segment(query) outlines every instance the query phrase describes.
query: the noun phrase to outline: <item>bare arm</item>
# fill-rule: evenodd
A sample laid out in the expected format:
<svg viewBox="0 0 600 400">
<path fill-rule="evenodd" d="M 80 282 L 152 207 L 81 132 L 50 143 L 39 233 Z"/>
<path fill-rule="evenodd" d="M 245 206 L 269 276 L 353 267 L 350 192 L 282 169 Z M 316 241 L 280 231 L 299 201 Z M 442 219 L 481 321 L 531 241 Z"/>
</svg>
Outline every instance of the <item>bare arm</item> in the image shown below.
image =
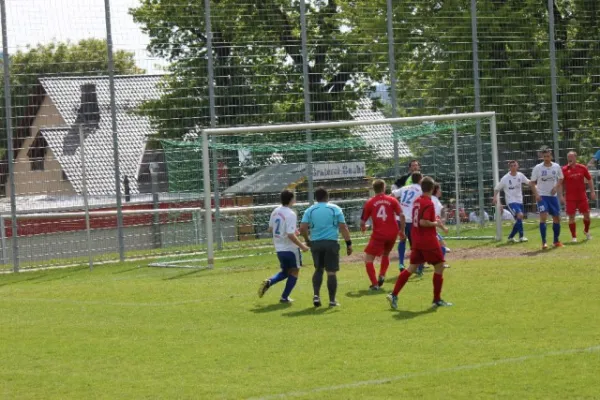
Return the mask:
<svg viewBox="0 0 600 400">
<path fill-rule="evenodd" d="M 353 251 L 351 243 L 351 239 L 349 230 L 347 224 L 341 222 L 338 226 L 341 234 L 346 242 L 347 246 L 347 255 L 351 255 Z M 350 245 L 347 244 L 350 243 Z"/>
<path fill-rule="evenodd" d="M 308 249 L 308 247 L 298 239 L 298 238 L 294 233 L 290 233 L 289 235 L 288 233 L 288 238 L 295 244 L 303 251 L 307 251 Z"/>
<path fill-rule="evenodd" d="M 308 223 L 302 223 L 301 222 L 299 232 L 300 230 L 300 235 L 305 239 L 306 243 L 309 243 L 310 241 L 309 236 L 309 232 Z"/>
<path fill-rule="evenodd" d="M 588 181 L 588 186 L 590 190 L 590 195 L 592 200 L 596 200 L 596 194 L 595 189 L 593 176 L 591 180 L 590 178 Z"/>
<path fill-rule="evenodd" d="M 493 204 L 496 205 L 498 203 L 499 199 L 499 195 L 500 191 L 498 190 L 494 190 L 493 200 Z"/>
<path fill-rule="evenodd" d="M 436 228 L 441 225 L 436 221 L 431 221 L 423 219 L 422 218 L 419 222 L 419 226 L 424 227 L 432 227 Z"/>
<path fill-rule="evenodd" d="M 532 179 L 529 184 L 533 194 L 534 194 L 536 200 L 538 203 L 540 199 L 539 194 L 538 194 L 536 185 L 537 181 L 533 181 Z"/>
</svg>

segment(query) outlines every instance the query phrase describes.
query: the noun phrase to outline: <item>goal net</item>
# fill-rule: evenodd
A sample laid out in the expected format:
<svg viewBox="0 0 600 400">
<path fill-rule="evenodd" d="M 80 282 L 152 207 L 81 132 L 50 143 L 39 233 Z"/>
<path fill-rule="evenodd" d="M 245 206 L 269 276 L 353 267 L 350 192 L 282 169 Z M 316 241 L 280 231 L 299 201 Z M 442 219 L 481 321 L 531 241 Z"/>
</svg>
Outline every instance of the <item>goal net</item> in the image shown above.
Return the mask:
<svg viewBox="0 0 600 400">
<path fill-rule="evenodd" d="M 204 202 L 214 205 L 205 217 L 209 263 L 214 248 L 245 255 L 271 251 L 267 232 L 269 215 L 279 203 L 279 194 L 284 188 L 296 192 L 296 210 L 300 218 L 307 207 L 313 202 L 313 190 L 322 186 L 328 190 L 331 202 L 338 203 L 344 211 L 347 222 L 359 246 L 369 238 L 359 232 L 362 205 L 372 194 L 371 183 L 376 178 L 384 179 L 390 188 L 399 177 L 408 173 L 408 165 L 411 160 L 419 160 L 423 175 L 433 177 L 441 186 L 446 222 L 450 230 L 447 239 L 468 238 L 501 239 L 501 209 L 492 206 L 491 200 L 498 177 L 498 160 L 494 113 L 471 113 L 421 117 L 343 121 L 337 122 L 208 129 L 196 140 L 177 143 L 178 148 L 186 149 L 185 154 L 196 158 L 186 163 L 166 161 L 170 177 L 203 176 Z M 184 191 L 180 181 L 168 185 Z M 180 169 L 195 167 L 193 173 Z"/>
</svg>

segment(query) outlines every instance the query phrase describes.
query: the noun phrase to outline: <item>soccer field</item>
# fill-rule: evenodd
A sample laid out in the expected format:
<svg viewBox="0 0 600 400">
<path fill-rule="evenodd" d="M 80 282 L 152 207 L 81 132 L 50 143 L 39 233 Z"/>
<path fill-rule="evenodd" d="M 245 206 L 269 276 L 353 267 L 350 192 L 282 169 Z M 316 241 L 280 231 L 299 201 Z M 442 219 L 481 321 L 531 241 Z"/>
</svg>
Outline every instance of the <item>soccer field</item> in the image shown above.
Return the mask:
<svg viewBox="0 0 600 400">
<path fill-rule="evenodd" d="M 398 273 L 392 264 L 384 293 L 367 293 L 368 281 L 363 266 L 356 257 L 346 260 L 339 275 L 339 309 L 313 309 L 310 258 L 292 297 L 297 300 L 290 306 L 277 303 L 283 284 L 276 285 L 260 300 L 256 293 L 260 282 L 278 269 L 273 255 L 220 262 L 214 270 L 149 269 L 143 261 L 96 268 L 92 273 L 86 268 L 34 272 L 0 276 L 0 397 L 10 399 L 132 399 L 145 398 L 186 399 L 297 398 L 301 399 L 464 398 L 597 398 L 600 394 L 597 372 L 600 368 L 600 304 L 597 300 L 600 291 L 599 244 L 594 241 L 539 253 L 537 229 L 529 226 L 529 244 L 508 245 L 473 241 L 449 242 L 454 251 L 447 259 L 453 267 L 446 271 L 443 297 L 455 306 L 431 311 L 432 286 L 430 268 L 423 279 L 412 278 L 400 295 L 399 311 L 391 310 L 384 296 Z M 600 228 L 591 230 L 600 239 Z"/>
</svg>

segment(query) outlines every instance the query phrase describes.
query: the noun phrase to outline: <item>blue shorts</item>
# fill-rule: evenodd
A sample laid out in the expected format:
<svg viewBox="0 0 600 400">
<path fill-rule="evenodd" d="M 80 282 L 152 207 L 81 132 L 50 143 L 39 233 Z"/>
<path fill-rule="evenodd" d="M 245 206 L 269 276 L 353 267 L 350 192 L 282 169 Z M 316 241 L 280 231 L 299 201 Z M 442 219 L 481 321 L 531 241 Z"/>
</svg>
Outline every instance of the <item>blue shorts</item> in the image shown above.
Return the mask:
<svg viewBox="0 0 600 400">
<path fill-rule="evenodd" d="M 292 268 L 300 268 L 302 265 L 302 258 L 299 248 L 295 251 L 281 251 L 276 253 L 280 262 L 280 267 L 284 270 Z"/>
<path fill-rule="evenodd" d="M 519 214 L 524 214 L 524 205 L 521 203 L 509 203 L 508 205 L 508 209 L 511 213 L 512 215 L 516 217 Z"/>
<path fill-rule="evenodd" d="M 558 197 L 554 196 L 541 196 L 541 200 L 537 203 L 538 213 L 547 213 L 552 216 L 560 216 L 560 206 L 559 202 Z"/>
</svg>

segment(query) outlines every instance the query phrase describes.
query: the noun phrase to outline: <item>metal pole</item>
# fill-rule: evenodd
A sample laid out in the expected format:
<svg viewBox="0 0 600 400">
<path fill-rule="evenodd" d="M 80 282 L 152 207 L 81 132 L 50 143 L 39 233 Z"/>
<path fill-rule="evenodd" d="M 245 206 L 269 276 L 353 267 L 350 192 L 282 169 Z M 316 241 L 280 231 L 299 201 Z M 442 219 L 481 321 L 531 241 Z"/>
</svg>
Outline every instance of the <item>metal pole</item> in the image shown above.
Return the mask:
<svg viewBox="0 0 600 400">
<path fill-rule="evenodd" d="M 455 185 L 455 212 L 456 228 L 456 232 L 457 236 L 460 235 L 460 207 L 459 203 L 460 199 L 460 174 L 458 146 L 458 134 L 457 130 L 456 121 L 454 121 L 453 134 L 454 156 L 455 161 L 454 165 Z M 456 110 L 453 111 L 456 112 Z"/>
<path fill-rule="evenodd" d="M 390 77 L 390 85 L 391 106 L 392 118 L 397 117 L 397 97 L 396 86 L 397 82 L 396 78 L 395 51 L 394 44 L 395 44 L 393 28 L 393 13 L 392 0 L 387 0 L 387 26 L 388 48 L 388 65 Z M 398 178 L 400 174 L 399 157 L 399 140 L 394 136 L 393 140 L 394 158 L 394 179 Z"/>
<path fill-rule="evenodd" d="M 497 128 L 496 117 L 495 115 L 490 118 L 490 135 L 491 139 L 492 161 L 492 168 L 493 182 L 495 188 L 498 184 L 500 179 L 499 176 L 499 168 L 497 138 Z M 496 205 L 496 240 L 498 241 L 502 240 L 502 206 L 499 200 Z"/>
<path fill-rule="evenodd" d="M 481 108 L 480 101 L 480 86 L 478 58 L 478 44 L 477 21 L 477 15 L 476 0 L 471 0 L 471 19 L 472 35 L 473 69 L 474 90 L 475 100 L 475 112 L 480 112 Z M 485 206 L 484 199 L 483 176 L 483 154 L 481 134 L 481 121 L 477 119 L 476 126 L 477 165 L 478 177 L 478 195 L 479 199 L 480 225 L 483 226 L 485 214 L 484 207 Z"/>
<path fill-rule="evenodd" d="M 214 83 L 214 66 L 211 15 L 211 9 L 210 0 L 204 0 L 205 10 L 205 22 L 207 54 L 208 81 L 210 122 L 211 128 L 216 128 L 216 123 L 215 88 Z M 220 251 L 222 248 L 220 212 L 220 187 L 218 165 L 218 160 L 215 154 L 213 154 L 212 164 L 213 172 L 213 179 L 215 183 L 214 190 L 215 218 L 215 225 L 217 236 L 217 247 Z M 212 139 L 215 143 L 218 139 L 218 136 L 211 136 Z"/>
<path fill-rule="evenodd" d="M 87 182 L 85 160 L 85 147 L 84 140 L 83 127 L 80 123 L 79 128 L 80 150 L 81 172 L 82 176 L 81 180 L 82 188 L 82 192 L 84 204 L 85 218 L 86 230 L 87 242 L 88 258 L 90 270 L 91 272 L 93 269 L 92 244 L 91 234 L 90 219 L 88 198 L 87 187 Z"/>
<path fill-rule="evenodd" d="M 552 109 L 552 128 L 554 148 L 553 152 L 556 163 L 560 164 L 559 133 L 558 112 L 557 97 L 557 74 L 556 59 L 555 36 L 554 5 L 554 0 L 548 0 L 549 26 L 549 49 L 550 61 Z"/>
<path fill-rule="evenodd" d="M 208 136 L 205 130 L 202 133 L 202 152 L 203 174 L 204 205 L 205 213 L 205 223 L 207 250 L 208 268 L 213 268 L 214 264 L 213 236 L 214 234 L 212 226 L 212 217 L 211 194 L 210 180 L 209 161 L 209 153 Z"/>
<path fill-rule="evenodd" d="M 159 195 L 158 172 L 159 168 L 158 163 L 150 163 L 151 186 L 153 207 L 154 210 L 160 210 L 159 201 Z M 156 212 L 153 216 L 153 244 L 154 248 L 162 248 L 162 239 L 160 221 L 160 215 Z"/>
<path fill-rule="evenodd" d="M 6 264 L 8 263 L 8 252 L 6 234 L 6 230 L 4 218 L 5 218 L 4 215 L 0 215 L 0 233 L 2 250 L 2 254 L 1 263 L 5 265 Z"/>
<path fill-rule="evenodd" d="M 9 176 L 8 182 L 10 194 L 11 221 L 12 237 L 12 249 L 13 271 L 19 273 L 19 260 L 18 231 L 16 207 L 16 198 L 14 178 L 14 153 L 13 142 L 12 119 L 11 85 L 10 78 L 10 62 L 8 44 L 6 11 L 5 0 L 0 0 L 0 17 L 2 28 L 2 34 L 4 78 L 5 122 L 7 137 L 7 157 Z"/>
<path fill-rule="evenodd" d="M 304 109 L 305 113 L 305 122 L 311 122 L 311 102 L 310 93 L 309 70 L 308 59 L 307 36 L 306 9 L 306 5 L 305 0 L 300 0 L 301 42 L 301 46 L 303 74 Z M 312 149 L 307 150 L 307 165 L 306 169 L 308 185 L 308 199 L 311 204 L 314 202 L 313 164 Z M 306 141 L 310 144 L 312 141 L 312 134 L 311 130 L 306 130 Z"/>
<path fill-rule="evenodd" d="M 125 259 L 124 230 L 123 225 L 121 186 L 119 150 L 119 146 L 117 126 L 114 72 L 113 43 L 112 34 L 111 21 L 110 0 L 105 0 L 106 39 L 107 41 L 108 65 L 110 100 L 112 127 L 113 151 L 114 161 L 114 170 L 116 197 L 117 221 L 118 248 L 119 252 L 119 258 L 122 263 Z"/>
</svg>

